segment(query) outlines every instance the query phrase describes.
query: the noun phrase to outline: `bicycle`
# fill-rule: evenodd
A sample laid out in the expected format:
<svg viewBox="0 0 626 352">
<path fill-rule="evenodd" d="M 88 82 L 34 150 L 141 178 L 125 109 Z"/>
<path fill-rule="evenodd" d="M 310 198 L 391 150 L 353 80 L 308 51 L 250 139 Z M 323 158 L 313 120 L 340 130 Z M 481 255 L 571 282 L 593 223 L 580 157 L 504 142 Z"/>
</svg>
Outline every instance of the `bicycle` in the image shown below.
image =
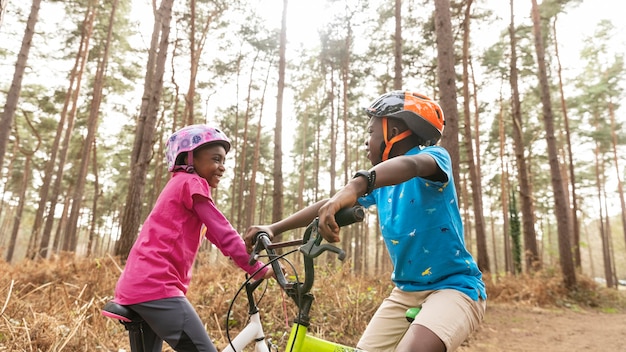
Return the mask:
<svg viewBox="0 0 626 352">
<path fill-rule="evenodd" d="M 299 310 L 292 324 L 285 351 L 292 352 L 332 352 L 336 351 L 359 352 L 363 350 L 319 338 L 308 334 L 310 323 L 310 311 L 315 298 L 310 291 L 313 286 L 315 274 L 313 259 L 327 251 L 337 254 L 339 260 L 344 260 L 346 255 L 343 250 L 329 243 L 321 244 L 322 238 L 318 231 L 318 218 L 308 225 L 302 239 L 282 242 L 272 243 L 267 233 L 259 232 L 256 237 L 256 241 L 250 257 L 250 265 L 263 256 L 269 259 L 266 265 L 271 265 L 274 270 L 276 280 L 281 288 L 294 302 Z M 241 291 L 245 288 L 248 305 L 248 323 L 232 340 L 229 335 L 228 320 L 226 325 L 226 331 L 229 343 L 221 352 L 239 352 L 253 344 L 255 352 L 265 352 L 278 351 L 278 347 L 266 338 L 261 321 L 260 312 L 254 297 L 254 292 L 264 280 L 253 280 L 248 277 L 231 302 L 227 316 L 229 318 L 235 300 Z M 103 315 L 120 321 L 131 334 L 137 334 L 134 340 L 139 342 L 136 346 L 131 346 L 131 352 L 145 352 L 141 339 L 141 318 L 129 308 L 111 301 L 106 304 L 102 311 Z M 282 269 L 279 260 L 296 251 L 302 253 L 304 264 L 304 280 L 300 282 L 296 275 L 295 281 L 289 281 Z M 339 226 L 346 226 L 364 220 L 364 211 L 361 206 L 354 207 L 343 209 L 337 213 L 335 217 Z M 408 309 L 406 316 L 409 321 L 419 312 L 419 307 Z M 289 247 L 298 246 L 298 249 L 282 254 L 277 254 L 276 249 Z"/>
</svg>

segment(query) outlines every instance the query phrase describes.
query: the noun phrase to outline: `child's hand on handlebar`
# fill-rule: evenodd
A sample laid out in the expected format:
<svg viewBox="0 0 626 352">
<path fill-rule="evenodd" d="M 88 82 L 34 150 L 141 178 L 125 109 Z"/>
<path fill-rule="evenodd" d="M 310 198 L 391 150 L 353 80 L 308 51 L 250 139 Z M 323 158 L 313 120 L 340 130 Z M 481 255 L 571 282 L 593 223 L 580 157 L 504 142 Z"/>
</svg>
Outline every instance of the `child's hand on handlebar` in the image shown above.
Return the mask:
<svg viewBox="0 0 626 352">
<path fill-rule="evenodd" d="M 339 230 L 340 228 L 335 219 L 335 214 L 343 208 L 352 206 L 357 204 L 357 198 L 358 186 L 357 182 L 360 178 L 355 181 L 349 183 L 341 189 L 323 205 L 321 207 L 318 212 L 319 221 L 318 230 L 324 239 L 331 243 L 339 242 Z"/>
<path fill-rule="evenodd" d="M 331 243 L 338 242 L 340 241 L 339 234 L 339 230 L 340 228 L 335 219 L 335 213 L 342 208 L 338 206 L 333 202 L 329 201 L 320 208 L 318 214 L 319 219 L 318 228 L 319 232 L 325 240 Z"/>
<path fill-rule="evenodd" d="M 257 225 L 253 225 L 247 229 L 243 237 L 244 242 L 245 242 L 248 253 L 252 252 L 254 245 L 255 240 L 256 242 L 257 233 L 264 232 L 268 234 L 270 239 L 273 239 L 273 234 L 268 226 Z"/>
</svg>

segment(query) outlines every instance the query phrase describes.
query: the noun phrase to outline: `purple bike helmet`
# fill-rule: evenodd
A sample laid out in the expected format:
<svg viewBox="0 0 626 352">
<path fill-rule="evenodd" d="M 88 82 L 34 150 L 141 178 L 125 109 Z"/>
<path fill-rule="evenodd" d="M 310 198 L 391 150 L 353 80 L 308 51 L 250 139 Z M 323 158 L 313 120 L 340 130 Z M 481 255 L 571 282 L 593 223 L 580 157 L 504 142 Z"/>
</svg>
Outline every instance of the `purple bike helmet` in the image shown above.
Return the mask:
<svg viewBox="0 0 626 352">
<path fill-rule="evenodd" d="M 220 130 L 204 124 L 196 124 L 187 126 L 177 131 L 170 136 L 166 144 L 166 156 L 168 167 L 168 171 L 173 172 L 180 170 L 188 172 L 193 172 L 193 151 L 199 147 L 207 144 L 218 143 L 222 144 L 227 154 L 231 146 L 230 141 L 226 135 Z M 182 158 L 186 152 L 188 156 L 186 165 L 182 163 Z"/>
</svg>

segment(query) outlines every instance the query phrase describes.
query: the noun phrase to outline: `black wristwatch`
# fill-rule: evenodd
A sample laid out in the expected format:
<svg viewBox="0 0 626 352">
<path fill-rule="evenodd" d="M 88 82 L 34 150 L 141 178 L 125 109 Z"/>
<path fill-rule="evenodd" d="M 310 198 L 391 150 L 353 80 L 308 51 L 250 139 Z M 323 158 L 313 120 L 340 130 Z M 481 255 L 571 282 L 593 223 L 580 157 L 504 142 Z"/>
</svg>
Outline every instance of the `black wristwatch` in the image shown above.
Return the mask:
<svg viewBox="0 0 626 352">
<path fill-rule="evenodd" d="M 369 194 L 373 191 L 375 187 L 376 177 L 376 171 L 358 170 L 353 177 L 353 179 L 358 177 L 362 177 L 366 178 L 367 182 L 367 188 L 365 194 L 362 195 L 365 196 Z"/>
</svg>

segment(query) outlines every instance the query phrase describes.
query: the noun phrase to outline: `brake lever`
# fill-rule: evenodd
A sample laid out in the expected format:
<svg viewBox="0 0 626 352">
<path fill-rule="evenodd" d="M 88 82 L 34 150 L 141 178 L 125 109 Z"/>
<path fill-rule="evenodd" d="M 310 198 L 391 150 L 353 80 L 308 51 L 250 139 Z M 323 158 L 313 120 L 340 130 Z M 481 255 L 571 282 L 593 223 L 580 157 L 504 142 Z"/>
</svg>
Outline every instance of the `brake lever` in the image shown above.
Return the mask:
<svg viewBox="0 0 626 352">
<path fill-rule="evenodd" d="M 314 258 L 326 251 L 330 251 L 338 255 L 338 259 L 342 261 L 346 258 L 346 254 L 344 250 L 328 243 L 321 245 L 322 237 L 318 231 L 318 225 L 319 221 L 316 219 L 314 224 L 310 228 L 311 232 L 307 231 L 308 233 L 307 239 L 311 234 L 311 233 L 315 233 L 315 237 L 309 239 L 304 245 L 299 248 L 299 251 L 310 258 Z"/>
<path fill-rule="evenodd" d="M 263 232 L 261 232 L 257 234 L 255 243 L 248 262 L 249 265 L 254 265 L 258 260 L 260 251 L 264 249 L 264 245 L 262 240 L 261 239 L 262 236 L 268 237 L 267 233 Z"/>
</svg>

